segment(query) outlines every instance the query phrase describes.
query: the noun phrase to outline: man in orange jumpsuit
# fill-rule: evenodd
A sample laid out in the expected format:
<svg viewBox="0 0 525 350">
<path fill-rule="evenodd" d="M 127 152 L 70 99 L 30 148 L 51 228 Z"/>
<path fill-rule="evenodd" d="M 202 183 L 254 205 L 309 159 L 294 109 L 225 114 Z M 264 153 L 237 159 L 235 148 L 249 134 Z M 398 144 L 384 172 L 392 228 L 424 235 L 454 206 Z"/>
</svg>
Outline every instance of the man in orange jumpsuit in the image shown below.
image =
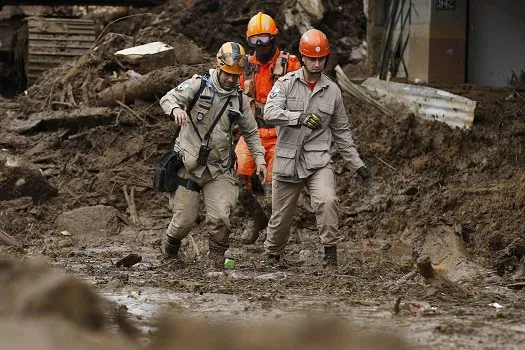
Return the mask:
<svg viewBox="0 0 525 350">
<path fill-rule="evenodd" d="M 265 184 L 272 184 L 272 168 L 277 137 L 275 127 L 266 123 L 263 118 L 263 112 L 267 97 L 276 80 L 287 73 L 298 70 L 301 66 L 298 57 L 278 48 L 276 42 L 276 38 L 279 32 L 274 20 L 269 15 L 259 12 L 249 20 L 246 33 L 248 44 L 254 49 L 254 53 L 248 55 L 248 62 L 240 79 L 240 85 L 246 95 L 250 98 L 253 114 L 257 122 L 260 138 L 265 149 L 265 158 L 268 170 Z M 241 179 L 246 185 L 247 191 L 242 194 L 241 200 L 249 212 L 252 219 L 247 225 L 243 239 L 244 243 L 251 244 L 257 240 L 260 230 L 266 228 L 268 221 L 267 215 L 253 194 L 252 177 L 255 171 L 255 162 L 242 136 L 238 141 L 235 151 L 237 158 L 237 171 Z M 271 195 L 267 189 L 263 205 L 267 212 L 271 211 Z"/>
</svg>

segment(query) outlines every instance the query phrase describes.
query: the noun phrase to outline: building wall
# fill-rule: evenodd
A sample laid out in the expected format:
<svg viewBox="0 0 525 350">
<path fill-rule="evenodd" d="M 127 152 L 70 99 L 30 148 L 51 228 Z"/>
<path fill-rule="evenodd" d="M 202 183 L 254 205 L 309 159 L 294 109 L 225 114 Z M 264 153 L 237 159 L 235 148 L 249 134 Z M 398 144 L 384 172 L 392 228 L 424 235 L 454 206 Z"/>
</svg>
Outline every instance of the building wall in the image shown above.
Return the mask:
<svg viewBox="0 0 525 350">
<path fill-rule="evenodd" d="M 431 17 L 431 8 L 429 0 L 412 0 L 411 24 L 410 31 L 410 40 L 405 55 L 405 62 L 407 63 L 408 71 L 408 79 L 411 81 L 418 80 L 428 81 L 429 74 L 430 40 L 429 42 Z"/>
<path fill-rule="evenodd" d="M 517 73 L 525 69 L 525 0 L 471 0 L 469 12 L 468 51 L 468 82 L 472 83 L 499 86 L 505 86 L 513 71 Z"/>
<path fill-rule="evenodd" d="M 455 84 L 460 84 L 465 83 L 466 75 L 466 40 L 467 18 L 467 0 L 455 0 L 455 9 L 438 9 L 437 0 L 432 0 L 430 33 L 429 40 L 429 68 L 428 81 L 431 82 Z"/>
</svg>

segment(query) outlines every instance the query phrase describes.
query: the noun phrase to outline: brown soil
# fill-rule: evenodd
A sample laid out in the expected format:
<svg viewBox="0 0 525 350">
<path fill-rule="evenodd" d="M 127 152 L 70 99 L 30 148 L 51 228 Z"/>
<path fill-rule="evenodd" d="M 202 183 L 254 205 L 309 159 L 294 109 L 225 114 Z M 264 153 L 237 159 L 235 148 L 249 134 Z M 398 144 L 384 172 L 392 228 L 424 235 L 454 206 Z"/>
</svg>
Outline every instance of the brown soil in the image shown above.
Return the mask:
<svg viewBox="0 0 525 350">
<path fill-rule="evenodd" d="M 0 147 L 39 166 L 46 178 L 58 189 L 58 196 L 36 205 L 29 197 L 0 201 L 0 228 L 25 244 L 24 250 L 0 244 L 0 254 L 18 259 L 39 256 L 57 267 L 86 280 L 106 297 L 127 307 L 129 314 L 148 339 L 153 336 L 148 331 L 162 311 L 209 317 L 211 321 L 291 319 L 308 310 L 351 320 L 359 327 L 387 330 L 398 329 L 402 337 L 425 347 L 450 348 L 497 344 L 516 348 L 523 340 L 521 293 L 513 290 L 525 286 L 525 242 L 522 222 L 525 212 L 524 158 L 525 130 L 525 99 L 520 91 L 472 86 L 439 87 L 479 102 L 472 130 L 452 129 L 443 124 L 403 114 L 388 118 L 366 104 L 347 96 L 345 103 L 360 153 L 374 172 L 374 185 L 365 189 L 336 155 L 336 161 L 341 229 L 347 239 L 340 247 L 340 268 L 329 273 L 321 267 L 322 250 L 315 228 L 315 218 L 306 209 L 300 209 L 286 254 L 293 260 L 307 257 L 303 264 L 278 273 L 269 273 L 260 267 L 262 237 L 250 248 L 239 243 L 245 217 L 242 212 L 235 213 L 230 254 L 236 259 L 236 270 L 213 274 L 202 264 L 207 250 L 204 220 L 191 232 L 195 244 L 186 239 L 182 248 L 183 262 L 164 262 L 160 249 L 171 215 L 164 196 L 153 192 L 151 186 L 155 163 L 166 149 L 176 128 L 163 114 L 154 95 L 151 101 L 137 100 L 131 108 L 113 107 L 114 118 L 110 124 L 91 125 L 82 123 L 17 133 L 8 128 L 14 120 L 24 120 L 33 112 L 62 110 L 69 111 L 99 105 L 95 82 L 101 77 L 109 86 L 126 80 L 127 67 L 110 56 L 113 51 L 160 36 L 167 42 L 186 42 L 180 50 L 194 51 L 195 44 L 180 36 L 184 34 L 210 54 L 225 40 L 241 39 L 249 16 L 259 9 L 266 9 L 280 21 L 283 3 L 196 1 L 193 7 L 185 7 L 185 2 L 175 1 L 149 11 L 155 15 L 120 22 L 111 28 L 126 35 L 104 35 L 98 49 L 73 64 L 54 69 L 28 90 L 28 95 L 14 100 L 0 100 Z M 61 232 L 56 221 L 60 214 L 83 206 L 109 205 L 117 210 L 119 221 L 114 235 L 94 234 L 80 228 L 73 233 Z M 357 1 L 340 2 L 348 12 L 331 11 L 322 23 L 335 41 L 343 25 L 352 27 L 349 36 L 361 39 L 363 21 Z M 209 65 L 195 62 L 169 71 L 173 87 L 194 73 L 203 73 Z M 133 188 L 140 225 L 133 225 L 122 187 Z M 436 275 L 426 280 L 417 273 L 416 260 L 429 257 Z M 130 268 L 116 267 L 115 262 L 131 253 L 142 255 L 142 261 Z M 299 33 L 283 30 L 282 46 L 293 51 Z M 494 302 L 505 306 L 500 311 L 488 305 Z M 202 51 L 196 51 L 197 61 L 202 62 Z"/>
</svg>

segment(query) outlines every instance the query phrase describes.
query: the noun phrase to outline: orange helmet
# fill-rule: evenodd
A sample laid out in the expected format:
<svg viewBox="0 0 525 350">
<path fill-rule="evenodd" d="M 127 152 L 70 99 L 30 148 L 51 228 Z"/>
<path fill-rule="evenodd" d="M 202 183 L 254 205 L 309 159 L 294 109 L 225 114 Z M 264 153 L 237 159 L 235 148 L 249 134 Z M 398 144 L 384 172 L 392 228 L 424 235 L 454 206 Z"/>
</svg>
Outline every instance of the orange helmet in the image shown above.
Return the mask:
<svg viewBox="0 0 525 350">
<path fill-rule="evenodd" d="M 232 74 L 240 75 L 244 72 L 244 68 L 247 62 L 247 57 L 244 48 L 239 44 L 235 42 L 225 42 L 221 47 L 218 52 L 216 56 L 216 60 L 217 68 L 225 72 Z"/>
<path fill-rule="evenodd" d="M 250 20 L 247 26 L 247 30 L 246 34 L 247 38 L 257 35 L 264 34 L 268 34 L 274 36 L 278 34 L 279 32 L 277 28 L 276 24 L 272 17 L 266 14 L 260 12 L 253 16 Z"/>
<path fill-rule="evenodd" d="M 330 52 L 329 43 L 327 38 L 325 34 L 319 30 L 315 29 L 310 29 L 303 34 L 300 40 L 299 46 L 299 50 L 302 55 L 309 57 L 323 57 L 327 56 Z"/>
</svg>

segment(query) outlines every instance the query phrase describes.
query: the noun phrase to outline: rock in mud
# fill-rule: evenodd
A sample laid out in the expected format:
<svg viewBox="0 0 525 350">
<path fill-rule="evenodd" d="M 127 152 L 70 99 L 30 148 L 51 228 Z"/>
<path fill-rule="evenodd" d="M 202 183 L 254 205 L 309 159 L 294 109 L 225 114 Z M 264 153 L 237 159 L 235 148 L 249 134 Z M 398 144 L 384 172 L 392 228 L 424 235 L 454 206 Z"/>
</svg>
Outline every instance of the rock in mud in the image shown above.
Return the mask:
<svg viewBox="0 0 525 350">
<path fill-rule="evenodd" d="M 142 256 L 138 255 L 139 254 L 132 253 L 121 259 L 116 262 L 115 265 L 117 267 L 124 267 L 128 268 L 142 261 Z"/>
<path fill-rule="evenodd" d="M 312 266 L 318 264 L 317 260 L 316 262 L 316 257 L 313 251 L 306 249 L 304 249 L 299 252 L 299 261 L 303 262 L 303 264 L 310 266 Z"/>
<path fill-rule="evenodd" d="M 145 44 L 128 48 L 115 52 L 115 56 L 127 64 L 136 65 L 137 67 L 135 70 L 142 74 L 167 66 L 173 65 L 175 60 L 175 53 L 174 48 L 164 43 L 157 41 Z"/>
<path fill-rule="evenodd" d="M 78 208 L 61 214 L 58 217 L 56 221 L 57 228 L 61 231 L 67 231 L 74 235 L 95 235 L 104 236 L 113 235 L 118 233 L 118 211 L 111 206 L 97 205 Z"/>
<path fill-rule="evenodd" d="M 45 179 L 40 170 L 37 166 L 19 157 L 14 156 L 4 151 L 0 151 L 0 200 L 8 200 L 28 196 L 32 198 L 35 203 L 42 202 L 58 194 L 57 189 Z"/>
</svg>

